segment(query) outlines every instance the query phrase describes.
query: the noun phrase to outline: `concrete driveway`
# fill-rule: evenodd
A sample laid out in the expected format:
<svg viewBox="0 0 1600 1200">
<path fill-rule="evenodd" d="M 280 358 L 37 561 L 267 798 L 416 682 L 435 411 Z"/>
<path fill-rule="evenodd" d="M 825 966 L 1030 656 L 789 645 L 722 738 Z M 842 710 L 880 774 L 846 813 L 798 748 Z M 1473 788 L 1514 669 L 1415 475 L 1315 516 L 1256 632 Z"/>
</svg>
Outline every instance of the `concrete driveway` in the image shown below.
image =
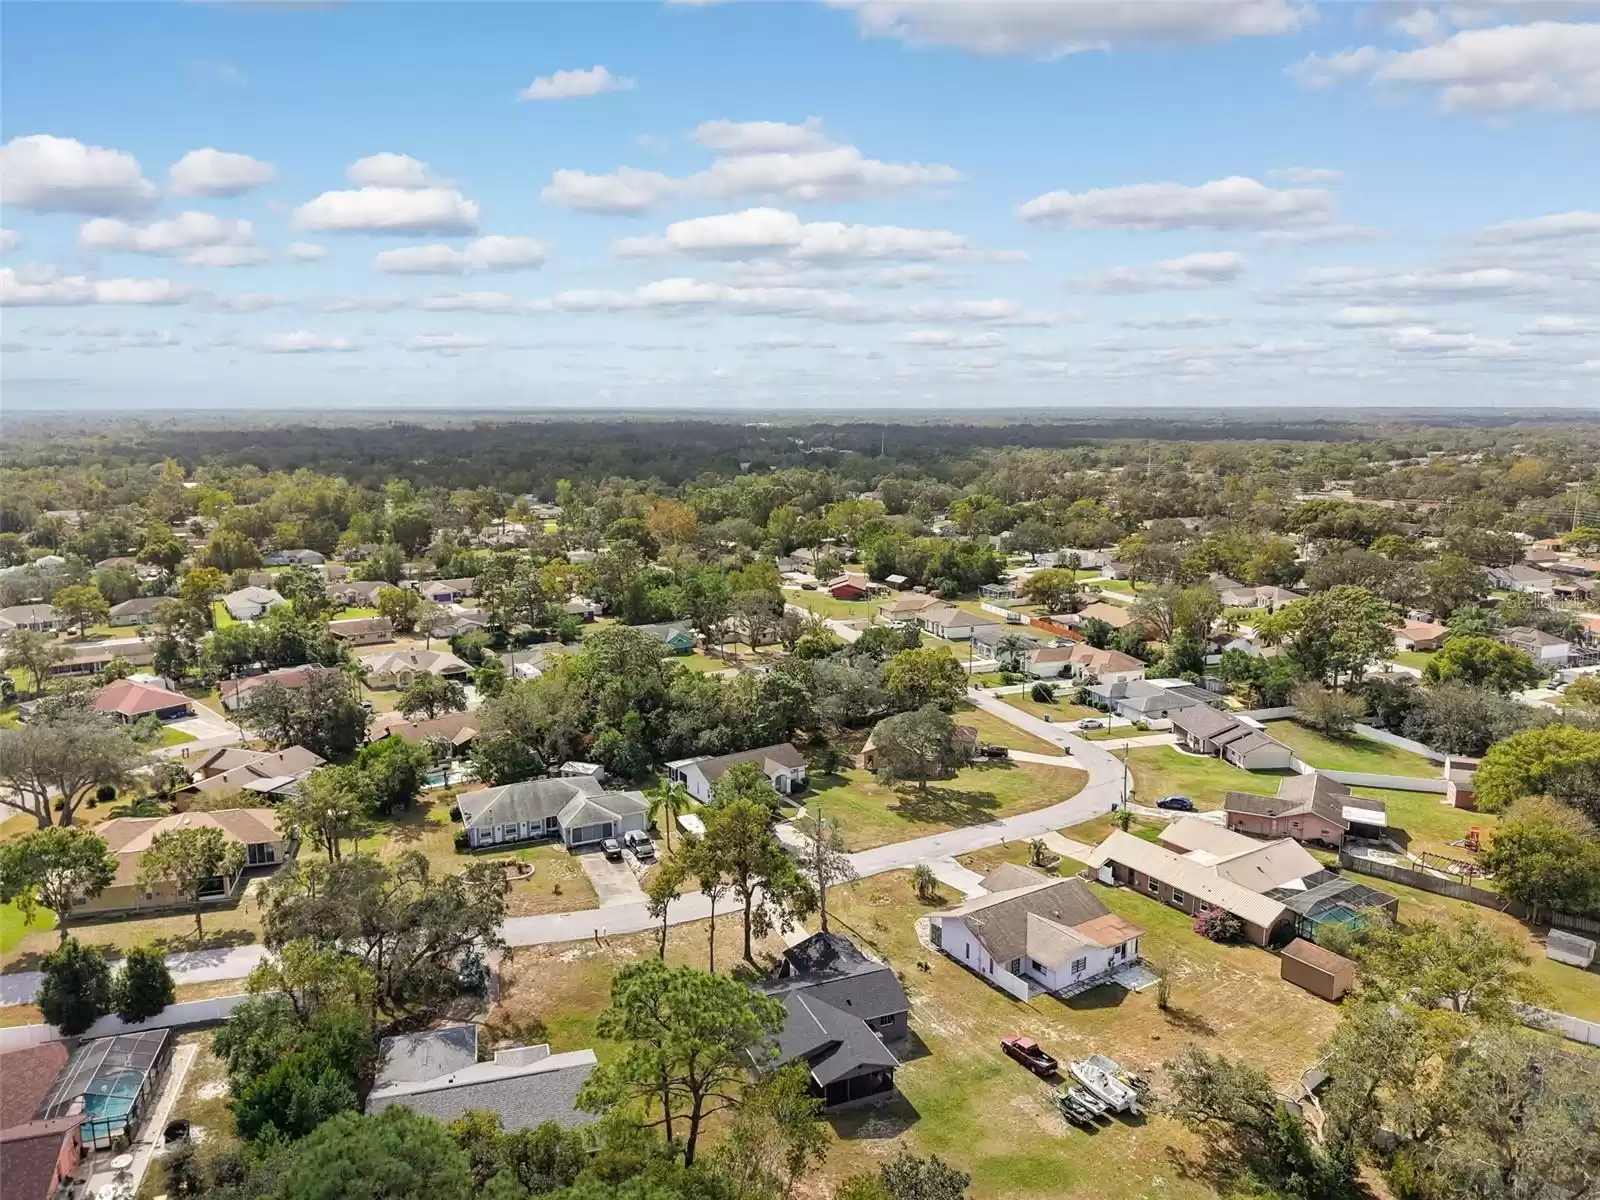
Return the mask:
<svg viewBox="0 0 1600 1200">
<path fill-rule="evenodd" d="M 647 900 L 627 859 L 617 862 L 609 861 L 602 852 L 595 850 L 578 855 L 579 863 L 596 891 L 600 908 L 643 903 Z"/>
</svg>

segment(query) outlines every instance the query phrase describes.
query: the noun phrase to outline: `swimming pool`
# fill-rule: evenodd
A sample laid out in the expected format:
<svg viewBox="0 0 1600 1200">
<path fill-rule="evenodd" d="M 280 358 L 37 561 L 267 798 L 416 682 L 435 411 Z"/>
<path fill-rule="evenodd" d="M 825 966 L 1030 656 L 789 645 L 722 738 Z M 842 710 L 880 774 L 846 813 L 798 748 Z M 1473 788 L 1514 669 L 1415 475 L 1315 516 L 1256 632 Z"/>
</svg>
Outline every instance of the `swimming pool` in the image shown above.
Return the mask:
<svg viewBox="0 0 1600 1200">
<path fill-rule="evenodd" d="M 125 1069 L 96 1079 L 83 1095 L 83 1111 L 87 1117 L 104 1120 L 125 1117 L 132 1109 L 145 1077 L 145 1072 L 131 1069 Z"/>
</svg>

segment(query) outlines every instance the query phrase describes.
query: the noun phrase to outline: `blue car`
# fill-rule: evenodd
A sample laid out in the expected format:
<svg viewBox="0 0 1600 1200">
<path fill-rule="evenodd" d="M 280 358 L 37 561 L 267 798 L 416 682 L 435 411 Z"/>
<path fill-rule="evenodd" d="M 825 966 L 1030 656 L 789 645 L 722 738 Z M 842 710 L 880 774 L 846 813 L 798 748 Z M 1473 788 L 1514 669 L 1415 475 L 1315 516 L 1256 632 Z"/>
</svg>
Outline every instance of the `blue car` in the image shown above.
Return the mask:
<svg viewBox="0 0 1600 1200">
<path fill-rule="evenodd" d="M 1157 808 L 1186 812 L 1195 812 L 1194 803 L 1188 797 L 1180 795 L 1172 795 L 1160 799 L 1157 803 Z"/>
</svg>

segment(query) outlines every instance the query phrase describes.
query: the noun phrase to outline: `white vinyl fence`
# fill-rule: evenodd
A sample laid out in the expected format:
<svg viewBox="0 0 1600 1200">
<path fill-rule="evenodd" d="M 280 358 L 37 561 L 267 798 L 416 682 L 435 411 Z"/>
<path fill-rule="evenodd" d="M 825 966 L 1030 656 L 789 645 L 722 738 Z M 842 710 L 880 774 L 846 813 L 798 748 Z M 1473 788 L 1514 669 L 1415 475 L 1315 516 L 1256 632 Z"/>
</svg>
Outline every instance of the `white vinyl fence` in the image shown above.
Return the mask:
<svg viewBox="0 0 1600 1200">
<path fill-rule="evenodd" d="M 242 994 L 172 1004 L 155 1017 L 145 1022 L 128 1024 L 113 1014 L 102 1018 L 80 1036 L 86 1039 L 101 1038 L 125 1033 L 219 1022 L 228 1018 L 236 1007 L 249 997 Z M 0 1028 L 0 1053 L 25 1049 L 51 1041 L 66 1040 L 54 1026 L 38 1024 Z"/>
</svg>

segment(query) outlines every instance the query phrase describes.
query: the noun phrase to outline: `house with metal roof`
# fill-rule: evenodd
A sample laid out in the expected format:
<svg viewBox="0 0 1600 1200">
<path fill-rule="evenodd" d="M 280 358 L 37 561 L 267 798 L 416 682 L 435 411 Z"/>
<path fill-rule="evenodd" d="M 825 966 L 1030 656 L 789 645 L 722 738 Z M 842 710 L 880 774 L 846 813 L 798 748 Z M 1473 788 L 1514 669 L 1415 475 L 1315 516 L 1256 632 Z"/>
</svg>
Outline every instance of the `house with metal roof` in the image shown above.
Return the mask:
<svg viewBox="0 0 1600 1200">
<path fill-rule="evenodd" d="M 1071 993 L 1110 981 L 1116 973 L 1138 962 L 1141 928 L 1112 913 L 1080 879 L 1053 879 L 1023 867 L 1003 865 L 982 880 L 986 893 L 930 917 L 932 940 L 942 952 L 998 988 L 1023 1001 L 1040 992 Z"/>
<path fill-rule="evenodd" d="M 784 1003 L 786 1018 L 773 1050 L 777 1066 L 803 1061 L 810 1075 L 812 1090 L 827 1112 L 881 1102 L 895 1095 L 894 1075 L 900 1061 L 886 1043 L 901 1041 L 908 1036 L 909 999 L 890 965 L 866 957 L 851 940 L 833 932 L 813 934 L 785 952 L 769 981 L 758 986 L 761 992 Z"/>
<path fill-rule="evenodd" d="M 531 840 L 559 838 L 569 847 L 589 846 L 631 831 L 646 830 L 651 802 L 639 792 L 609 792 L 593 777 L 577 776 L 526 781 L 462 794 L 457 802 L 469 844 L 472 848 Z"/>
</svg>

